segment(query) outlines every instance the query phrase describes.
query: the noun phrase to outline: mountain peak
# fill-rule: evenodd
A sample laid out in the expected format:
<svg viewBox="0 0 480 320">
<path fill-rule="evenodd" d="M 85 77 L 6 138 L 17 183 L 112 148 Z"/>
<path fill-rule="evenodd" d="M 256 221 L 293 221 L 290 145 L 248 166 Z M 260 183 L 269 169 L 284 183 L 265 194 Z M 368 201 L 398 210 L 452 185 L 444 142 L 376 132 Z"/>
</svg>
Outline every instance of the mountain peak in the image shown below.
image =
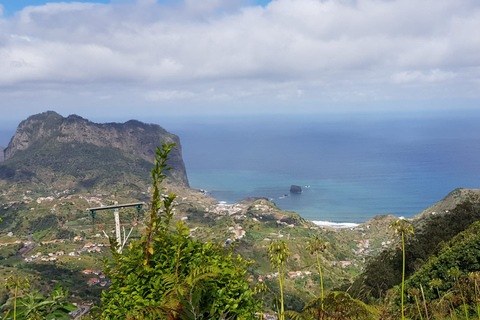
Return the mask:
<svg viewBox="0 0 480 320">
<path fill-rule="evenodd" d="M 88 122 L 90 121 L 80 116 L 75 114 L 70 114 L 72 115 L 67 116 L 65 120 L 68 121 L 77 121 L 84 122 Z"/>
<path fill-rule="evenodd" d="M 169 164 L 173 169 L 171 173 L 172 178 L 181 184 L 188 187 L 188 182 L 179 138 L 158 125 L 146 124 L 136 120 L 131 120 L 124 123 L 95 123 L 77 115 L 70 115 L 66 118 L 53 111 L 49 111 L 31 116 L 20 123 L 14 136 L 5 150 L 5 165 L 31 170 L 33 173 L 27 176 L 39 177 L 37 170 L 49 169 L 56 174 L 68 171 L 69 176 L 75 176 L 77 171 L 82 172 L 83 176 L 90 176 L 84 173 L 94 170 L 100 171 L 100 167 L 107 167 L 120 166 L 117 170 L 132 171 L 132 167 L 142 168 L 146 173 L 145 178 L 149 177 L 149 171 L 153 163 L 156 148 L 162 145 L 162 140 L 169 144 L 174 143 L 178 145 L 171 151 Z"/>
</svg>

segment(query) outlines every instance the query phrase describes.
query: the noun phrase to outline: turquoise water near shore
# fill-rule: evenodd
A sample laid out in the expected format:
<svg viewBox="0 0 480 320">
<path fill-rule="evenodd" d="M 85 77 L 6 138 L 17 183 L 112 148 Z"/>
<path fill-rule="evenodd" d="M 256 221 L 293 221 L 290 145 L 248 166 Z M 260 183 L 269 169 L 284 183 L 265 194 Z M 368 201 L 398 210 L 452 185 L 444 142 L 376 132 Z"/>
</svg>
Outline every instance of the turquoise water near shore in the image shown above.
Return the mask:
<svg viewBox="0 0 480 320">
<path fill-rule="evenodd" d="M 480 127 L 478 123 L 480 113 L 471 111 L 454 113 L 366 116 L 339 115 L 335 116 L 310 115 L 306 116 L 258 116 L 167 119 L 166 129 L 180 136 L 191 187 L 205 189 L 217 200 L 233 203 L 250 196 L 270 198 L 282 209 L 296 212 L 309 220 L 360 223 L 380 214 L 393 214 L 397 216 L 411 217 L 437 202 L 455 188 L 480 188 Z M 303 186 L 302 194 L 290 194 L 289 189 L 292 184 Z"/>
</svg>

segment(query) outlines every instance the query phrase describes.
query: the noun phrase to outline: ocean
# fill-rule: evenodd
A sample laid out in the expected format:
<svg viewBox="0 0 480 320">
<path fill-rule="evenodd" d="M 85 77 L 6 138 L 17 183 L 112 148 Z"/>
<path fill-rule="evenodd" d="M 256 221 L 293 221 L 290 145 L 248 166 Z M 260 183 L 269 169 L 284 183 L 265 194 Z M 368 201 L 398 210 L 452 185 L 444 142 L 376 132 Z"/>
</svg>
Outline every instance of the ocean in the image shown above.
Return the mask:
<svg viewBox="0 0 480 320">
<path fill-rule="evenodd" d="M 157 122 L 181 138 L 184 159 L 191 187 L 208 190 L 208 194 L 220 201 L 235 203 L 247 197 L 263 197 L 271 199 L 281 209 L 296 212 L 306 219 L 327 223 L 362 223 L 377 215 L 392 214 L 398 217 L 412 217 L 440 200 L 455 188 L 480 188 L 480 112 L 465 112 L 374 115 L 297 115 L 227 116 L 167 118 Z M 290 185 L 300 185 L 304 191 L 300 194 L 290 194 Z"/>
<path fill-rule="evenodd" d="M 455 188 L 480 188 L 480 111 L 471 111 L 382 114 L 289 115 L 201 116 L 166 116 L 148 119 L 147 122 L 157 123 L 180 137 L 182 145 L 184 158 L 191 187 L 208 190 L 208 194 L 220 201 L 235 203 L 247 197 L 267 197 L 283 210 L 295 211 L 306 219 L 328 223 L 362 223 L 377 215 L 392 214 L 398 217 L 412 217 L 440 200 Z M 15 132 L 15 125 L 0 128 L 0 145 L 5 147 Z M 304 191 L 300 194 L 290 194 L 290 185 L 300 185 Z"/>
</svg>

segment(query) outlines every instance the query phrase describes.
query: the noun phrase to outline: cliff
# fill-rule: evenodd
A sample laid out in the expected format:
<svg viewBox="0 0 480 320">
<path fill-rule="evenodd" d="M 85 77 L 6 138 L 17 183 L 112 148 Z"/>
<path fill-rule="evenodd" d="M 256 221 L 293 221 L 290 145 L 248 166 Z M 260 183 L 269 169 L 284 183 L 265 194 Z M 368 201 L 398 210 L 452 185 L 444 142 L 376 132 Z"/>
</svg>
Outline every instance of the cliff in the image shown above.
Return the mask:
<svg viewBox="0 0 480 320">
<path fill-rule="evenodd" d="M 169 173 L 169 178 L 174 183 L 185 187 L 189 186 L 179 138 L 157 125 L 131 120 L 125 123 L 95 123 L 76 115 L 71 115 L 66 118 L 52 111 L 43 113 L 32 116 L 20 123 L 14 136 L 4 151 L 5 161 L 0 170 L 0 178 L 5 178 L 16 181 L 27 181 L 56 185 L 62 180 L 61 185 L 68 187 L 68 181 L 76 182 L 80 185 L 93 187 L 99 184 L 110 185 L 120 182 L 137 184 L 138 181 L 148 182 L 150 177 L 150 170 L 153 163 L 156 147 L 161 146 L 163 141 L 177 144 L 170 154 L 169 166 L 173 168 Z"/>
<path fill-rule="evenodd" d="M 4 160 L 4 147 L 0 147 L 0 162 L 3 162 Z"/>
</svg>

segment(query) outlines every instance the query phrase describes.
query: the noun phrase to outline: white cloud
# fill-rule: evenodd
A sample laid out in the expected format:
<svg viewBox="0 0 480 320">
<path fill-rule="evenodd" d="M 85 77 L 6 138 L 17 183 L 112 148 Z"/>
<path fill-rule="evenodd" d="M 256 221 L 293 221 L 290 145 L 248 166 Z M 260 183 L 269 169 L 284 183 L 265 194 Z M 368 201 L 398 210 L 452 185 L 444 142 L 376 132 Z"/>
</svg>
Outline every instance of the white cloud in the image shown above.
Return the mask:
<svg viewBox="0 0 480 320">
<path fill-rule="evenodd" d="M 146 93 L 145 97 L 147 100 L 154 101 L 175 100 L 183 99 L 187 99 L 195 97 L 195 94 L 191 92 L 185 91 L 177 91 L 175 90 L 171 91 L 167 91 L 163 90 L 161 91 L 151 91 Z"/>
<path fill-rule="evenodd" d="M 27 7 L 13 17 L 0 19 L 0 100 L 9 101 L 11 92 L 35 92 L 40 99 L 54 91 L 77 97 L 78 88 L 89 93 L 89 104 L 98 97 L 99 104 L 106 102 L 102 97 L 121 96 L 123 101 L 181 101 L 185 102 L 212 101 L 224 102 L 243 101 L 258 104 L 273 104 L 278 100 L 317 105 L 326 101 L 371 101 L 399 99 L 405 97 L 406 84 L 416 84 L 408 95 L 411 99 L 435 97 L 461 98 L 467 96 L 479 99 L 478 80 L 480 76 L 480 38 L 476 36 L 476 30 L 480 30 L 480 3 L 476 0 L 350 0 L 274 0 L 265 7 L 241 5 L 245 1 L 187 0 L 182 4 L 159 4 L 154 0 L 138 0 L 133 2 L 114 1 L 111 5 L 79 3 L 50 3 L 46 5 Z"/>
<path fill-rule="evenodd" d="M 392 77 L 393 83 L 401 83 L 420 82 L 429 83 L 440 82 L 453 79 L 455 78 L 455 74 L 451 72 L 446 72 L 436 69 L 434 69 L 426 73 L 419 71 L 406 71 L 394 74 Z"/>
</svg>

